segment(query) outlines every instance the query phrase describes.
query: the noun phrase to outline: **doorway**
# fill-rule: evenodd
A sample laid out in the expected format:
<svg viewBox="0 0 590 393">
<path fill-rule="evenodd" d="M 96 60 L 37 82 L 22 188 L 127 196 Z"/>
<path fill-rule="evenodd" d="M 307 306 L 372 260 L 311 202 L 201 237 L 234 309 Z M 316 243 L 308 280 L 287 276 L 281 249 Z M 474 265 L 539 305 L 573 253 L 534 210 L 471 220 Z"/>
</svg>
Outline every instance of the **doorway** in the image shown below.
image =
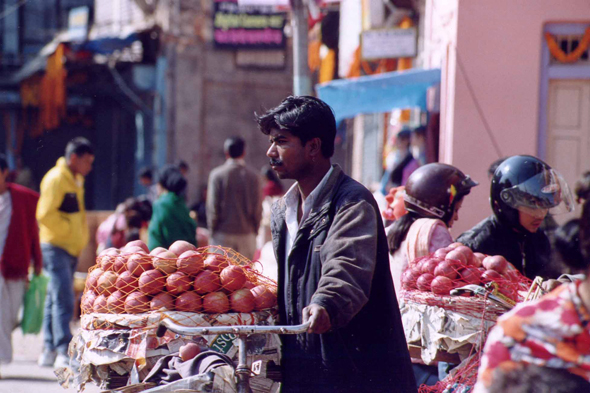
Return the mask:
<svg viewBox="0 0 590 393">
<path fill-rule="evenodd" d="M 549 80 L 547 146 L 547 163 L 557 169 L 564 177 L 573 193 L 574 184 L 584 172 L 590 170 L 590 80 Z M 562 225 L 569 220 L 579 216 L 579 210 L 574 212 L 555 216 L 557 222 Z"/>
</svg>

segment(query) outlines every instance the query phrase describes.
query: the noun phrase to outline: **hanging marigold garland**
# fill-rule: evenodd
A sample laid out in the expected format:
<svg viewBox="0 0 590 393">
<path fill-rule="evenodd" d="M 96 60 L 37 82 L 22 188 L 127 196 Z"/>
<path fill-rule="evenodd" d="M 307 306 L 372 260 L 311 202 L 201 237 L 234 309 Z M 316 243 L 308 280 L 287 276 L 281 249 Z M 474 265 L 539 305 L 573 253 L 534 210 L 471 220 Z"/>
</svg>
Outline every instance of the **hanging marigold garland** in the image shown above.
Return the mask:
<svg viewBox="0 0 590 393">
<path fill-rule="evenodd" d="M 559 45 L 555 39 L 550 33 L 546 32 L 545 37 L 549 50 L 552 56 L 560 62 L 565 63 L 572 63 L 577 61 L 585 51 L 589 48 L 590 44 L 590 27 L 586 29 L 584 34 L 576 49 L 573 51 L 567 54 L 561 49 Z"/>
</svg>

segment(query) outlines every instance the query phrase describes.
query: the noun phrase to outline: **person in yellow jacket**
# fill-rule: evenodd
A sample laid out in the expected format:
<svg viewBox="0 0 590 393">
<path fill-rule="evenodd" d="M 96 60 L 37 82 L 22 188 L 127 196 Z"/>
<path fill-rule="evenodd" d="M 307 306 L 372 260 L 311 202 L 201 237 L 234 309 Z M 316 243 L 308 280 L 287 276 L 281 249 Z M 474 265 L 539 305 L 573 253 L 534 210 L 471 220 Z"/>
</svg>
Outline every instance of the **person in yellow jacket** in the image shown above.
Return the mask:
<svg viewBox="0 0 590 393">
<path fill-rule="evenodd" d="M 91 171 L 94 160 L 94 154 L 92 146 L 88 140 L 82 137 L 78 137 L 71 140 L 66 147 L 65 156 L 58 159 L 56 166 L 49 170 L 42 180 L 39 200 L 36 215 L 39 226 L 44 268 L 50 278 L 46 299 L 43 325 L 44 349 L 37 363 L 42 366 L 66 367 L 69 363 L 67 349 L 72 336 L 69 325 L 73 315 L 74 303 L 73 278 L 78 257 L 88 241 L 89 237 L 84 200 L 84 177 Z"/>
</svg>

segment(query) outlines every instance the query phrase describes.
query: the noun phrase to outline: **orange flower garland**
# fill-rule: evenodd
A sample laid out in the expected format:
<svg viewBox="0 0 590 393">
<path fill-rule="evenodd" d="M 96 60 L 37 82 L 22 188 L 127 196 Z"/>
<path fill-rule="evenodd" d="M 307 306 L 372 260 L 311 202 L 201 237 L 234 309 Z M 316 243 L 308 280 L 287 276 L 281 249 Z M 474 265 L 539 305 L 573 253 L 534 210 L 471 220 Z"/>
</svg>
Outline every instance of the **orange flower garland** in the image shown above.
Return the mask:
<svg viewBox="0 0 590 393">
<path fill-rule="evenodd" d="M 545 37 L 549 50 L 552 56 L 560 62 L 565 63 L 572 63 L 577 61 L 583 53 L 587 50 L 590 45 L 590 27 L 586 29 L 586 30 L 582 39 L 576 49 L 569 54 L 565 54 L 563 50 L 559 46 L 555 39 L 550 33 L 546 32 Z"/>
</svg>

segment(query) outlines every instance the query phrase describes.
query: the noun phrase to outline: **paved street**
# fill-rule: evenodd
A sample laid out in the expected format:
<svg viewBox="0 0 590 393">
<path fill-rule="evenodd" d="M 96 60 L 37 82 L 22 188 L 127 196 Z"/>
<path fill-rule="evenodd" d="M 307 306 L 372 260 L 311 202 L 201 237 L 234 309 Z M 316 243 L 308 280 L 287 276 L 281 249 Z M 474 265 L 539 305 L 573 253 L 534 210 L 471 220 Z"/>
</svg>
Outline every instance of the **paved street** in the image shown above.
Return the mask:
<svg viewBox="0 0 590 393">
<path fill-rule="evenodd" d="M 8 365 L 0 365 L 0 393 L 32 393 L 36 392 L 49 393 L 54 393 L 75 392 L 76 390 L 72 388 L 65 390 L 58 384 L 52 368 L 47 368 L 39 367 L 36 362 L 42 347 L 42 335 L 35 336 L 31 335 L 23 336 L 20 329 L 16 329 L 13 334 L 14 358 L 12 363 Z M 95 384 L 89 384 L 84 391 L 88 393 L 96 393 L 102 391 Z"/>
</svg>

